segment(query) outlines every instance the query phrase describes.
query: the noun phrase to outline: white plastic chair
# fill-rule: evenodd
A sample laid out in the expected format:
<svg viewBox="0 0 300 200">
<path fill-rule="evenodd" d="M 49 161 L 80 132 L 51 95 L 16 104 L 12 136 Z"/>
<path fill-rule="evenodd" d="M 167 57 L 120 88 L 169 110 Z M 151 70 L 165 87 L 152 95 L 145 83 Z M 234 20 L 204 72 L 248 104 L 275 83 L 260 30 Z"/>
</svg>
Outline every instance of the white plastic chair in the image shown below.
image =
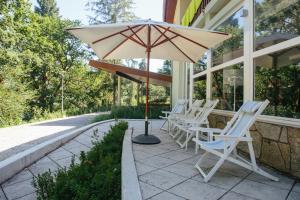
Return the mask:
<svg viewBox="0 0 300 200">
<path fill-rule="evenodd" d="M 165 120 L 163 124 L 160 129 L 167 131 L 165 130 L 167 129 L 163 128 L 166 123 L 167 123 L 169 118 L 174 114 L 182 114 L 184 113 L 186 108 L 187 100 L 181 99 L 177 101 L 175 105 L 172 109 L 171 111 L 162 111 L 163 114 L 165 114 L 165 116 L 159 116 L 160 118 Z M 168 126 L 169 128 L 169 123 Z"/>
<path fill-rule="evenodd" d="M 168 118 L 170 124 L 171 123 L 175 123 L 177 121 L 191 119 L 193 119 L 201 109 L 202 103 L 203 105 L 204 100 L 195 100 L 189 108 L 185 113 L 186 114 L 174 114 Z"/>
<path fill-rule="evenodd" d="M 250 127 L 254 124 L 256 119 L 258 115 L 260 115 L 270 102 L 267 100 L 263 102 L 255 102 L 251 101 L 245 102 L 239 110 L 234 116 L 227 124 L 227 125 L 223 130 L 219 129 L 214 129 L 195 127 L 190 128 L 191 131 L 195 131 L 197 132 L 196 136 L 193 140 L 200 148 L 206 151 L 201 157 L 198 161 L 195 166 L 203 177 L 205 182 L 208 182 L 211 178 L 222 165 L 224 162 L 226 160 L 250 170 L 277 182 L 279 179 L 260 169 L 257 165 L 253 148 L 252 143 L 252 138 L 249 131 Z M 209 153 L 211 153 L 219 157 L 220 157 L 214 166 L 207 174 L 201 169 L 200 165 L 201 163 Z M 236 153 L 236 147 L 239 142 L 247 142 L 250 156 L 250 161 L 243 158 Z M 206 132 L 210 135 L 210 138 L 215 138 L 215 141 L 203 141 L 199 140 L 199 132 Z M 218 134 L 212 134 L 214 133 L 220 133 Z"/>
<path fill-rule="evenodd" d="M 188 148 L 188 144 L 189 142 L 195 134 L 195 132 L 189 130 L 190 127 L 201 127 L 206 126 L 204 127 L 209 127 L 208 117 L 209 115 L 213 110 L 216 106 L 218 104 L 219 100 L 208 100 L 205 104 L 201 110 L 194 119 L 187 119 L 175 124 L 175 127 L 177 127 L 177 132 L 174 136 L 174 138 L 178 136 L 179 136 L 176 141 L 176 142 L 181 148 L 185 147 L 186 149 Z"/>
</svg>

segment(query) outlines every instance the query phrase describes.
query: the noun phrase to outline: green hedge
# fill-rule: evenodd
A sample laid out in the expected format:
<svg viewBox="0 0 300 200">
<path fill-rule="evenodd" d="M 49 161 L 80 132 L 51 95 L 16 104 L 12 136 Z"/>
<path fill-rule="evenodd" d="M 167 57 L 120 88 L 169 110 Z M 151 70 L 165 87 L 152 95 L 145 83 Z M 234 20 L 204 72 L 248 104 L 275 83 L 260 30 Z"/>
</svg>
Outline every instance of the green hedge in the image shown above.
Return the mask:
<svg viewBox="0 0 300 200">
<path fill-rule="evenodd" d="M 139 106 L 116 106 L 111 108 L 111 114 L 101 115 L 98 116 L 92 121 L 95 122 L 111 119 L 143 119 L 145 114 L 145 105 L 141 105 Z M 152 119 L 157 119 L 162 115 L 162 111 L 169 110 L 171 106 L 167 105 L 151 105 L 149 108 L 149 118 Z"/>
<path fill-rule="evenodd" d="M 89 199 L 94 200 L 98 199 L 112 200 L 121 199 L 121 161 L 123 137 L 128 126 L 128 122 L 120 122 L 111 128 L 108 134 L 104 137 L 102 141 L 96 142 L 91 150 L 87 153 L 82 152 L 80 158 L 80 164 L 74 164 L 74 158 L 69 169 L 61 169 L 54 173 L 50 171 L 38 176 L 33 183 L 37 191 L 37 198 L 41 200 L 51 199 L 52 200 L 61 200 L 82 199 L 87 200 Z"/>
</svg>

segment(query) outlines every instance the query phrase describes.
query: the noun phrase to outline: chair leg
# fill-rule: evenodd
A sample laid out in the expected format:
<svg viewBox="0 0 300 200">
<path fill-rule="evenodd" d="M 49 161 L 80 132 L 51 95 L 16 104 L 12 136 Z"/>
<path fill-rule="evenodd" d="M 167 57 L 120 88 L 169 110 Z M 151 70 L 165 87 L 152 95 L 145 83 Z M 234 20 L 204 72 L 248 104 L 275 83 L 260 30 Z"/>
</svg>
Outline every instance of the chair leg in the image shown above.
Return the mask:
<svg viewBox="0 0 300 200">
<path fill-rule="evenodd" d="M 205 178 L 204 176 L 204 181 L 207 182 L 208 182 L 211 178 L 222 165 L 223 164 L 225 160 L 224 158 L 220 158 L 214 166 L 209 172 Z"/>
<path fill-rule="evenodd" d="M 161 130 L 166 131 L 170 129 L 167 129 L 163 128 L 165 124 L 166 124 L 168 120 L 165 120 L 160 129 Z"/>
</svg>

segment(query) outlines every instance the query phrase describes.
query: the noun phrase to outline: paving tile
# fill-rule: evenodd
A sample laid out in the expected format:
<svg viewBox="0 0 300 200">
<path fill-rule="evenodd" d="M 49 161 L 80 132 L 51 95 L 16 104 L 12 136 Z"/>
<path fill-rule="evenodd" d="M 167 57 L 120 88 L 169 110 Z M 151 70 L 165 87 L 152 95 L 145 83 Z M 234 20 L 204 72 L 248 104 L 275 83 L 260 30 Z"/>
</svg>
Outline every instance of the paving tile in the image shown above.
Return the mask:
<svg viewBox="0 0 300 200">
<path fill-rule="evenodd" d="M 168 158 L 173 160 L 180 161 L 193 157 L 194 156 L 190 154 L 185 152 L 179 151 L 173 151 L 166 153 L 158 155 L 161 157 Z"/>
<path fill-rule="evenodd" d="M 275 187 L 268 185 L 252 181 L 246 179 L 246 180 L 243 181 L 231 190 L 235 191 L 234 192 L 242 194 L 248 196 L 258 199 L 267 200 L 282 200 L 286 198 L 288 194 L 289 190 L 286 190 Z"/>
<path fill-rule="evenodd" d="M 145 146 L 145 145 L 142 147 L 136 147 L 134 150 L 142 151 L 143 152 L 154 155 L 157 155 L 169 152 L 169 150 L 165 150 L 157 147 L 158 146 Z"/>
<path fill-rule="evenodd" d="M 187 179 L 187 178 L 177 175 L 176 174 L 161 170 L 155 170 L 155 171 L 145 174 L 139 177 L 141 181 L 162 189 L 168 189 Z"/>
<path fill-rule="evenodd" d="M 144 153 L 146 152 L 136 150 L 136 151 L 133 152 L 135 160 L 141 160 L 154 156 L 152 154 Z"/>
<path fill-rule="evenodd" d="M 242 167 L 232 163 L 228 161 L 225 161 L 219 170 L 224 172 L 227 173 L 234 175 L 234 176 L 245 177 L 251 173 L 251 171 Z"/>
<path fill-rule="evenodd" d="M 214 160 L 208 159 L 204 159 L 203 162 L 200 163 L 200 167 L 205 168 L 209 168 L 213 167 L 216 163 L 216 161 Z M 193 157 L 182 161 L 183 163 L 192 164 L 190 165 L 195 166 L 196 162 L 197 163 L 201 156 L 199 155 Z"/>
<path fill-rule="evenodd" d="M 241 178 L 236 176 L 230 175 L 232 174 L 224 173 L 219 171 L 215 173 L 213 177 L 209 180 L 208 184 L 215 186 L 220 187 L 224 189 L 230 189 L 233 187 L 243 179 Z M 197 181 L 204 182 L 204 181 L 203 177 L 199 174 L 195 176 L 192 179 Z"/>
<path fill-rule="evenodd" d="M 150 198 L 147 200 L 185 200 L 184 198 L 177 196 L 168 192 L 163 192 Z"/>
<path fill-rule="evenodd" d="M 167 166 L 175 163 L 176 161 L 170 159 L 157 156 L 152 156 L 154 157 L 151 157 L 147 159 L 146 159 L 139 161 L 147 165 L 158 168 L 166 167 Z"/>
<path fill-rule="evenodd" d="M 293 192 L 297 192 L 300 193 L 300 183 L 296 183 L 293 188 L 292 190 Z"/>
<path fill-rule="evenodd" d="M 29 169 L 29 170 L 35 175 L 41 174 L 49 170 L 50 169 L 52 171 L 56 171 L 59 167 L 59 166 L 47 157 L 45 157 L 39 160 L 35 163 L 30 166 Z"/>
<path fill-rule="evenodd" d="M 175 173 L 182 176 L 189 178 L 190 178 L 198 174 L 199 173 L 194 167 L 194 165 L 186 163 L 180 162 L 181 163 L 176 163 L 172 165 L 168 166 L 162 169 L 164 170 Z"/>
<path fill-rule="evenodd" d="M 6 198 L 1 186 L 0 187 L 0 200 L 7 200 L 7 198 Z"/>
<path fill-rule="evenodd" d="M 56 160 L 72 156 L 73 154 L 68 151 L 67 151 L 63 148 L 59 148 L 49 154 L 48 155 L 51 159 Z"/>
<path fill-rule="evenodd" d="M 69 168 L 70 164 L 71 166 L 72 156 L 69 157 L 57 160 L 56 161 L 56 162 L 60 167 L 65 168 L 63 167 Z M 78 157 L 74 157 L 75 160 L 74 161 L 75 165 L 76 164 L 80 163 L 80 161 Z"/>
<path fill-rule="evenodd" d="M 32 193 L 28 195 L 24 196 L 20 198 L 15 199 L 17 200 L 36 200 L 37 198 L 37 196 L 35 192 L 33 193 Z"/>
<path fill-rule="evenodd" d="M 254 200 L 256 199 L 243 195 L 233 192 L 229 192 L 223 196 L 220 200 Z"/>
<path fill-rule="evenodd" d="M 33 176 L 29 170 L 27 169 L 26 169 L 22 170 L 22 171 L 15 175 L 11 178 L 2 184 L 4 186 L 12 185 L 13 184 L 24 181 L 25 180 L 32 179 L 33 177 Z"/>
<path fill-rule="evenodd" d="M 172 150 L 179 150 L 180 148 L 177 144 L 173 143 L 169 143 L 165 144 L 167 143 L 163 143 L 159 146 L 157 147 L 162 149 L 171 151 Z"/>
<path fill-rule="evenodd" d="M 72 140 L 72 141 L 63 146 L 63 148 L 77 156 L 81 156 L 80 155 L 82 151 L 86 152 L 90 150 L 91 149 L 86 146 L 74 140 Z"/>
<path fill-rule="evenodd" d="M 181 196 L 190 200 L 216 200 L 220 198 L 226 191 L 226 190 L 216 187 L 207 184 L 192 180 L 188 180 L 168 190 L 170 192 L 179 196 Z"/>
<path fill-rule="evenodd" d="M 148 199 L 148 198 L 153 196 L 161 192 L 162 192 L 162 190 L 153 186 L 150 185 L 146 183 L 140 181 L 139 184 L 140 182 L 140 186 L 143 199 Z"/>
<path fill-rule="evenodd" d="M 136 165 L 137 173 L 138 175 L 142 175 L 146 173 L 154 170 L 158 168 L 156 168 L 146 165 L 145 165 L 141 163 L 137 162 L 135 163 Z"/>
<path fill-rule="evenodd" d="M 278 187 L 278 188 L 290 190 L 292 188 L 294 181 L 294 180 L 285 176 L 278 174 L 279 173 L 270 172 L 271 170 L 266 171 L 268 172 L 278 178 L 279 178 L 279 181 L 273 181 L 261 175 L 254 172 L 250 174 L 247 178 L 247 179 L 258 182 L 266 184 L 271 186 Z"/>
<path fill-rule="evenodd" d="M 94 141 L 92 138 L 83 134 L 82 134 L 78 136 L 73 140 L 79 141 L 78 142 L 85 145 L 90 148 L 94 146 L 93 145 L 92 141 Z"/>
<path fill-rule="evenodd" d="M 288 197 L 287 200 L 299 200 L 300 198 L 300 193 L 296 192 L 291 192 Z"/>
<path fill-rule="evenodd" d="M 32 179 L 29 179 L 15 184 L 3 187 L 4 192 L 9 200 L 19 198 L 32 193 L 36 190 L 35 189 L 32 184 Z"/>
</svg>

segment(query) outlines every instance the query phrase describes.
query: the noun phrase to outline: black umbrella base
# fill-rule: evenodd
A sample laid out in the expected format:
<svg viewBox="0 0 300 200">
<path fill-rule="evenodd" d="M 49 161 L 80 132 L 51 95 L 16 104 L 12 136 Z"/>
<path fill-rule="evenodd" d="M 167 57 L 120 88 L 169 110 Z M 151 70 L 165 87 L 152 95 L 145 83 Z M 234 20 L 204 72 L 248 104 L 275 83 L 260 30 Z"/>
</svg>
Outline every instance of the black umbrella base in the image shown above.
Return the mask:
<svg viewBox="0 0 300 200">
<path fill-rule="evenodd" d="M 142 134 L 140 135 L 139 135 L 133 138 L 132 141 L 133 143 L 140 144 L 150 145 L 153 144 L 159 144 L 161 142 L 159 138 L 153 135 L 148 135 Z"/>
</svg>

